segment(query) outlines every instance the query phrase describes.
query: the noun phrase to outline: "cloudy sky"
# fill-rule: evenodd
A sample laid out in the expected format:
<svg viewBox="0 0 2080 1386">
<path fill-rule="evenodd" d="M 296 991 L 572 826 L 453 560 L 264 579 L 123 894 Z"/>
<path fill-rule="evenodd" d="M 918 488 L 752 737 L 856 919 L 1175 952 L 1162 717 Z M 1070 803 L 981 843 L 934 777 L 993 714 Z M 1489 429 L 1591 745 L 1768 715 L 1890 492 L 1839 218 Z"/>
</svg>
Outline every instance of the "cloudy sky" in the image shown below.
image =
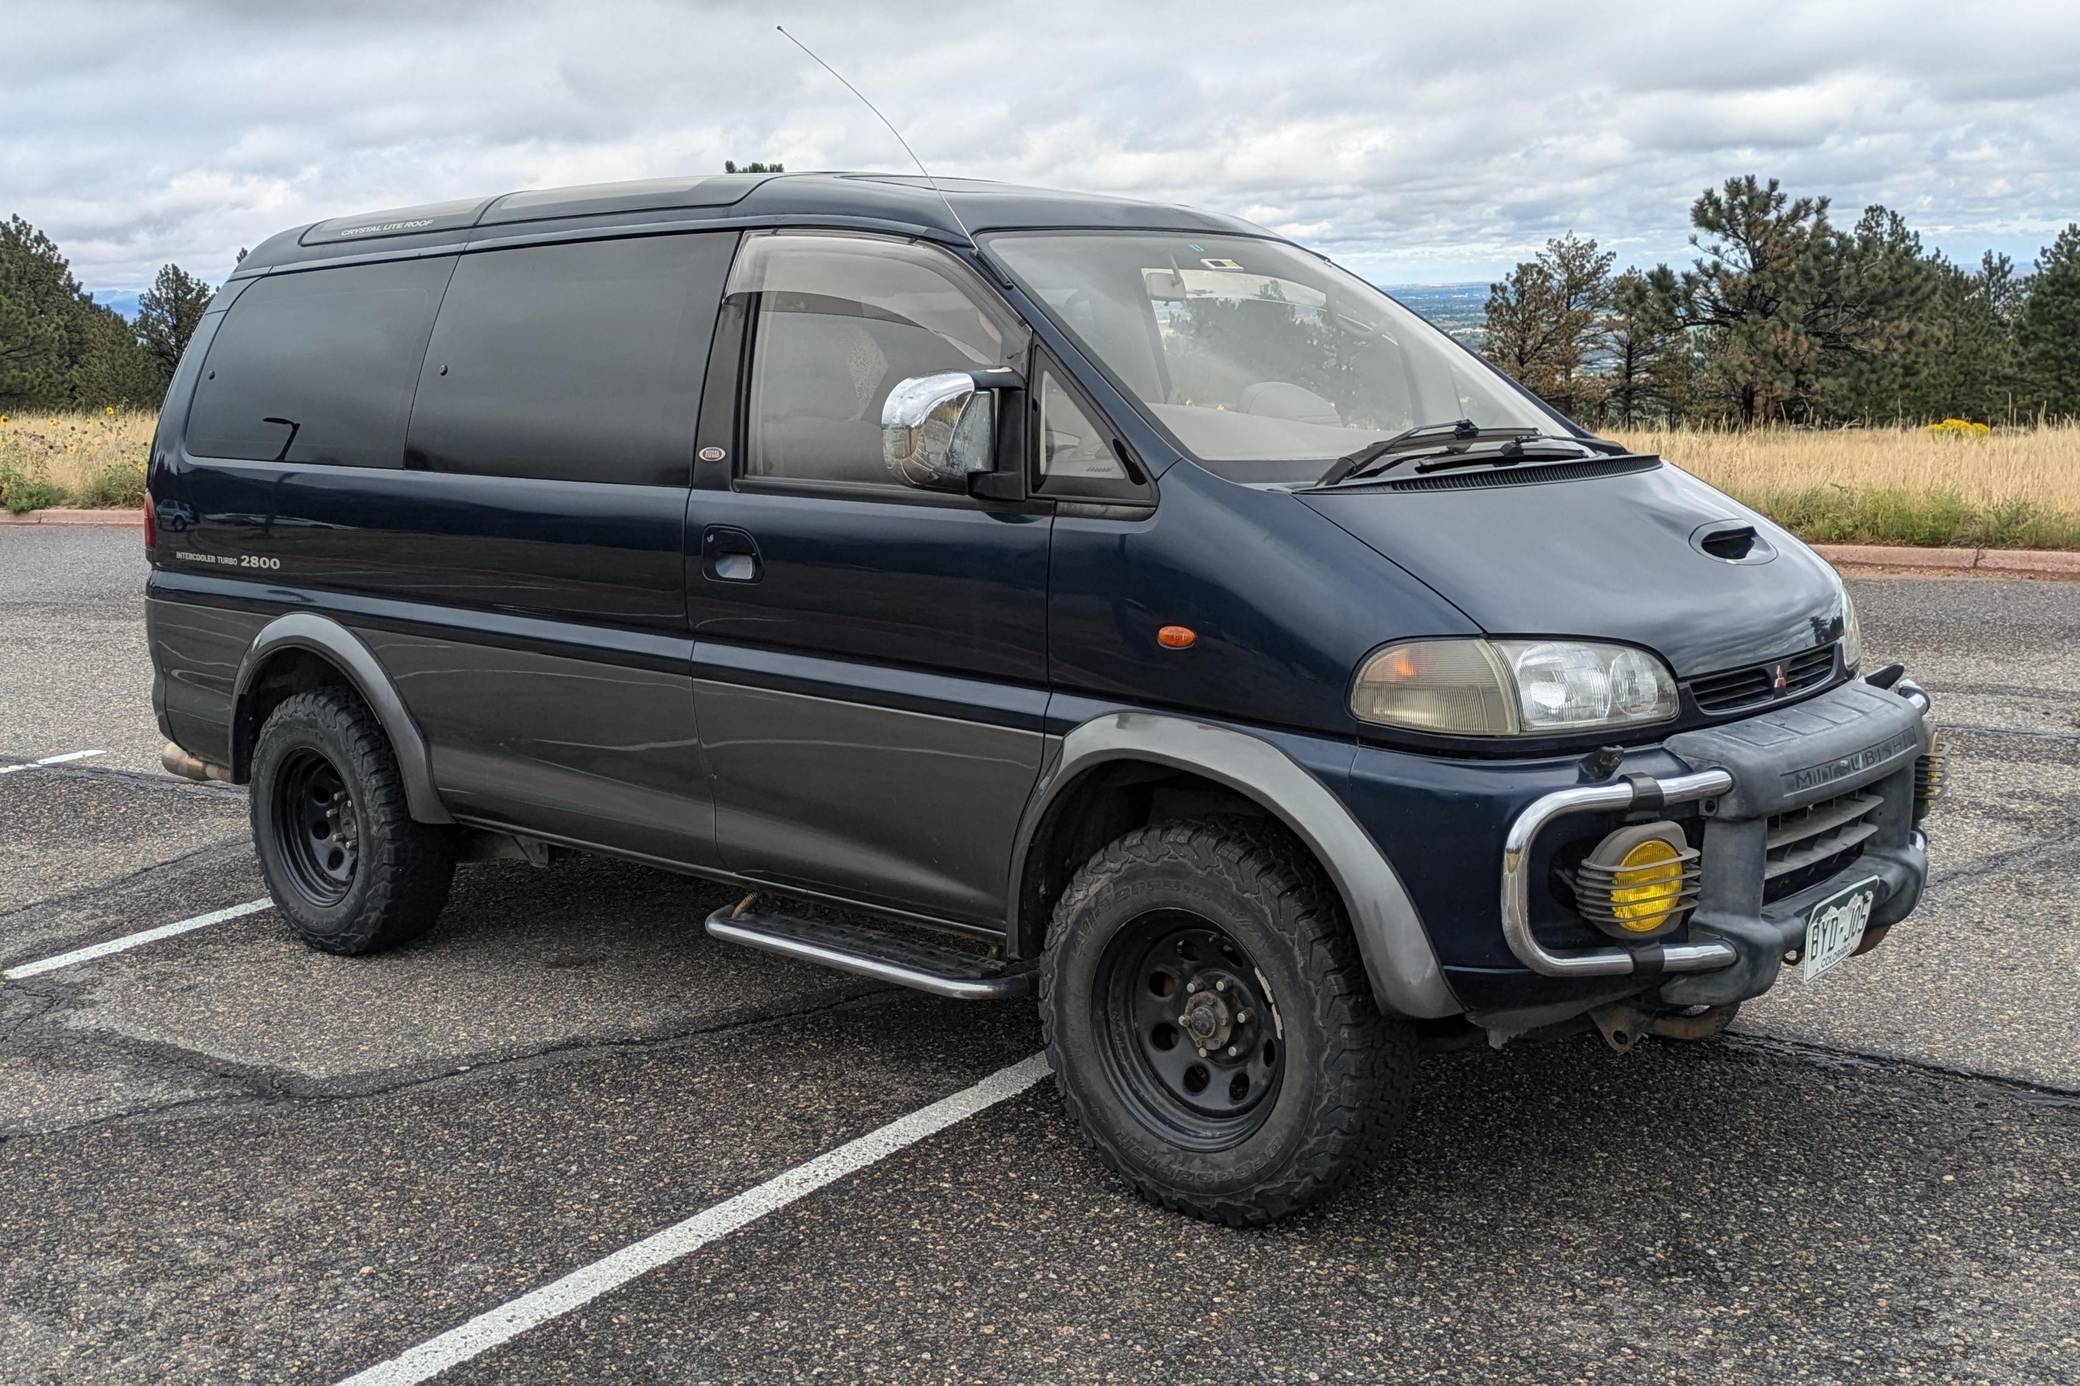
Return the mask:
<svg viewBox="0 0 2080 1386">
<path fill-rule="evenodd" d="M 2074 0 L 1860 3 L 1436 3 L 1047 3 L 1036 5 L 649 3 L 237 0 L 192 4 L 23 0 L 0 87 L 0 214 L 20 213 L 58 240 L 83 284 L 106 298 L 139 288 L 169 259 L 215 283 L 243 244 L 322 216 L 540 186 L 720 170 L 723 159 L 780 159 L 790 168 L 907 168 L 897 145 L 853 99 L 771 30 L 781 19 L 879 101 L 935 171 L 1194 203 L 1237 214 L 1316 245 L 1380 283 L 1485 280 L 1569 228 L 1598 237 L 1627 263 L 1684 257 L 1688 205 L 1703 186 L 1751 170 L 1833 198 L 1841 221 L 1882 200 L 1958 259 L 1997 247 L 2024 261 L 2080 209 L 2080 8 Z"/>
</svg>

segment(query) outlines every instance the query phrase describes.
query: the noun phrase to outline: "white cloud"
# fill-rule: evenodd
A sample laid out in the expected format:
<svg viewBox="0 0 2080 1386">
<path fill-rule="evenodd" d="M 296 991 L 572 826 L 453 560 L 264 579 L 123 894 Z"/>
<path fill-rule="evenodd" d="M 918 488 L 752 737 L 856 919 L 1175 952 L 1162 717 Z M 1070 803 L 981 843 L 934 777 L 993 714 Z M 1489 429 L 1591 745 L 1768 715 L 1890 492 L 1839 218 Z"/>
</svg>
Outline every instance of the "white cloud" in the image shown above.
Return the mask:
<svg viewBox="0 0 2080 1386">
<path fill-rule="evenodd" d="M 0 213 L 19 212 L 56 237 L 89 287 L 134 290 L 170 259 L 215 280 L 242 245 L 320 216 L 536 186 L 718 170 L 724 158 L 781 158 L 791 167 L 907 167 L 885 130 L 771 29 L 776 14 L 875 97 L 937 171 L 1098 190 L 1217 207 L 1306 240 L 1384 281 L 1492 277 L 1551 235 L 1574 228 L 1640 261 L 1684 256 L 1688 204 L 1702 187 L 1743 171 L 1777 175 L 1797 192 L 1831 194 L 1843 219 L 1881 199 L 1961 257 L 1990 245 L 2026 256 L 2080 206 L 2080 33 L 2065 2 L 1825 4 L 1762 0 L 1740 8 L 1634 3 L 1441 6 L 1055 3 L 1009 9 L 881 3 L 767 5 L 386 3 L 328 7 L 225 0 L 212 4 L 69 4 L 16 28 L 0 104 Z"/>
</svg>

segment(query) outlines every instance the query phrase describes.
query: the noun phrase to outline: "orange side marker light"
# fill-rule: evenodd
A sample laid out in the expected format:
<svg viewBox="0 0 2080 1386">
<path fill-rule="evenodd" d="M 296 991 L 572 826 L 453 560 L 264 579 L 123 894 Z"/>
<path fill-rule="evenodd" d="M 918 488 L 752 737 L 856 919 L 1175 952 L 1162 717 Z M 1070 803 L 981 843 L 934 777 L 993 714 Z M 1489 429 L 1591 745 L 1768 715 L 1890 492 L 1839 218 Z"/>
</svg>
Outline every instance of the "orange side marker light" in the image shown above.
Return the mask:
<svg viewBox="0 0 2080 1386">
<path fill-rule="evenodd" d="M 1191 628 L 1175 624 L 1162 626 L 1157 634 L 1158 643 L 1163 647 L 1169 649 L 1183 649 L 1191 647 L 1195 643 L 1196 634 Z"/>
</svg>

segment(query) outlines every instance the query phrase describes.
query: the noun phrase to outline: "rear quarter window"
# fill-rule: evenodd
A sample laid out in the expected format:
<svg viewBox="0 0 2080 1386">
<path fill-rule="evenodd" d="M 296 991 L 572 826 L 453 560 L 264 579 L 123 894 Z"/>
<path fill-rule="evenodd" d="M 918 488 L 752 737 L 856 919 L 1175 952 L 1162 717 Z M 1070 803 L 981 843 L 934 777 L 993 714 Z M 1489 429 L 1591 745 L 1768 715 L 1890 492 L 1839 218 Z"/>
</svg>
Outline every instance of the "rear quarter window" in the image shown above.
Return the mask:
<svg viewBox="0 0 2080 1386">
<path fill-rule="evenodd" d="M 401 464 L 408 418 L 424 350 L 453 260 L 443 257 L 272 275 L 253 283 L 233 304 L 211 345 L 194 394 L 186 431 L 186 448 L 201 456 L 351 466 L 396 467 Z"/>
<path fill-rule="evenodd" d="M 736 243 L 735 233 L 698 233 L 528 247 L 465 255 L 449 285 L 425 360 L 411 423 L 407 465 L 416 469 L 489 476 L 652 485 L 688 485 L 703 375 L 723 285 Z"/>
</svg>

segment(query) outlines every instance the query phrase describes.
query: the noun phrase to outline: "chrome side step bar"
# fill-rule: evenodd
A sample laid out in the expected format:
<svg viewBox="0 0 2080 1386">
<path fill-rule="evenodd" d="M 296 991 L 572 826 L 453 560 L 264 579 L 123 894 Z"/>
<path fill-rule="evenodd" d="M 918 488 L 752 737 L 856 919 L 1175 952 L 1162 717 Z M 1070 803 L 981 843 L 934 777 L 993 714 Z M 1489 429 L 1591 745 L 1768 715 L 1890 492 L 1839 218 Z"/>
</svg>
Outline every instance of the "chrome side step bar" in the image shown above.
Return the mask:
<svg viewBox="0 0 2080 1386">
<path fill-rule="evenodd" d="M 1032 988 L 1032 971 L 1007 969 L 1004 964 L 953 948 L 862 927 L 752 908 L 749 901 L 714 911 L 704 924 L 711 937 L 951 999 L 992 1000 L 1022 995 Z"/>
</svg>

